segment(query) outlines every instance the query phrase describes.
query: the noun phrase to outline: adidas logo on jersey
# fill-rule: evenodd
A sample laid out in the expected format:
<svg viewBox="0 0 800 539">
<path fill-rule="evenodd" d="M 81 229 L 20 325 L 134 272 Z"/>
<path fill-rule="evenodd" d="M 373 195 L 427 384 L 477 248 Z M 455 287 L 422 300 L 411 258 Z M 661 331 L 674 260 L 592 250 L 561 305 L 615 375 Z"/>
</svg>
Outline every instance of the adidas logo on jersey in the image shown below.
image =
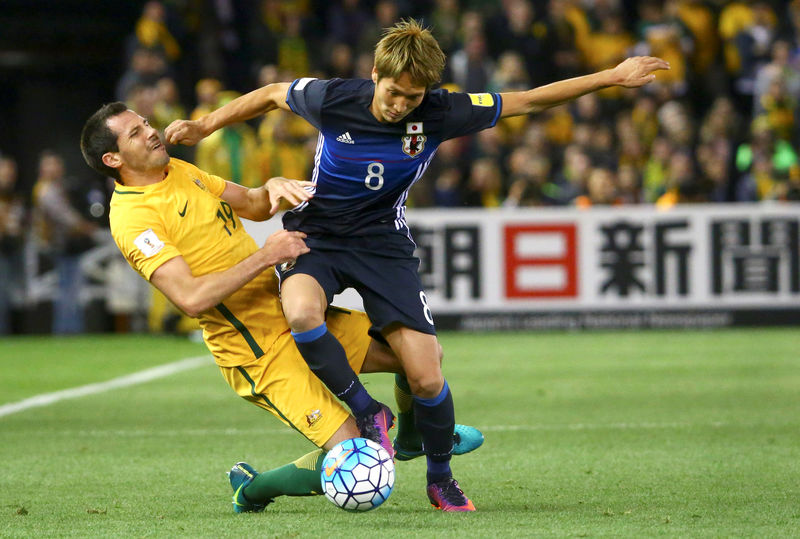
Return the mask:
<svg viewBox="0 0 800 539">
<path fill-rule="evenodd" d="M 345 143 L 348 144 L 354 144 L 355 142 L 351 137 L 349 133 L 350 132 L 346 132 L 335 139 L 339 142 Z"/>
</svg>

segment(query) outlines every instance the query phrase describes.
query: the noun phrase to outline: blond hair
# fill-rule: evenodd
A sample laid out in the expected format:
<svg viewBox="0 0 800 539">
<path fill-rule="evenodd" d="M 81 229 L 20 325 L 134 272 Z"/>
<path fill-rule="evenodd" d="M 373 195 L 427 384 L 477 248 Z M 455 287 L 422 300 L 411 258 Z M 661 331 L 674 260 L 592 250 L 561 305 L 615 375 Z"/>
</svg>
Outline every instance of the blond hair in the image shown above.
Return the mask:
<svg viewBox="0 0 800 539">
<path fill-rule="evenodd" d="M 425 28 L 417 21 L 413 19 L 406 19 L 385 30 L 375 49 L 375 66 L 379 79 L 385 77 L 397 79 L 402 73 L 407 72 L 415 85 L 423 86 L 427 88 L 440 81 L 445 64 L 445 56 L 429 29 Z"/>
</svg>

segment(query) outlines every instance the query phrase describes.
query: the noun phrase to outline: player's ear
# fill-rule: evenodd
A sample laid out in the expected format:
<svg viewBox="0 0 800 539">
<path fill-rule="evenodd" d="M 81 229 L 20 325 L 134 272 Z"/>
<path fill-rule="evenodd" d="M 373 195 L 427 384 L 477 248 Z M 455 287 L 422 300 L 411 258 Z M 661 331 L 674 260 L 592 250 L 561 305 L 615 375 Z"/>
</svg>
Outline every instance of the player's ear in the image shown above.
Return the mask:
<svg viewBox="0 0 800 539">
<path fill-rule="evenodd" d="M 375 66 L 373 66 L 371 73 L 371 78 L 374 83 L 377 84 L 378 80 L 378 74 L 377 70 Z"/>
<path fill-rule="evenodd" d="M 120 168 L 122 164 L 121 155 L 117 152 L 107 152 L 101 157 L 102 163 L 111 168 Z"/>
</svg>

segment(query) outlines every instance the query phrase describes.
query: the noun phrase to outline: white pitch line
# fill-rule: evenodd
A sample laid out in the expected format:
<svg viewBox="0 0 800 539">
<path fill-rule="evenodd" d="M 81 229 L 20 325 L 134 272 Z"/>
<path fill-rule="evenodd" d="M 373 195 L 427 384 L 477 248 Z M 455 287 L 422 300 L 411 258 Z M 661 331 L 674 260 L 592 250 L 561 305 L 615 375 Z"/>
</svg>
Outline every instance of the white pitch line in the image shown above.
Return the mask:
<svg viewBox="0 0 800 539">
<path fill-rule="evenodd" d="M 61 401 L 106 392 L 111 390 L 143 383 L 169 376 L 176 373 L 196 368 L 205 364 L 210 364 L 212 360 L 210 356 L 198 356 L 184 359 L 106 381 L 38 395 L 16 402 L 0 405 L 0 417 L 9 415 L 36 407 L 46 406 Z"/>
</svg>

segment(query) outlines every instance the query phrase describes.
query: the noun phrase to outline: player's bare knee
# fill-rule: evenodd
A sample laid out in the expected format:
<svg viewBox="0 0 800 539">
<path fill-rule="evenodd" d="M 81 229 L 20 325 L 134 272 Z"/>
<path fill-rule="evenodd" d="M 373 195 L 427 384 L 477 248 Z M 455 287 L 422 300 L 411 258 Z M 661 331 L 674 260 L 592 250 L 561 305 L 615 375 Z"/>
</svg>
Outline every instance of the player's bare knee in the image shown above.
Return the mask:
<svg viewBox="0 0 800 539">
<path fill-rule="evenodd" d="M 297 332 L 309 331 L 318 327 L 324 322 L 324 313 L 320 311 L 317 305 L 309 304 L 295 304 L 290 307 L 284 306 L 284 313 L 287 321 L 292 331 Z"/>
<path fill-rule="evenodd" d="M 427 374 L 415 377 L 408 377 L 408 382 L 414 396 L 426 399 L 434 398 L 439 395 L 443 386 L 444 380 L 439 372 L 438 376 L 434 374 Z"/>
</svg>

